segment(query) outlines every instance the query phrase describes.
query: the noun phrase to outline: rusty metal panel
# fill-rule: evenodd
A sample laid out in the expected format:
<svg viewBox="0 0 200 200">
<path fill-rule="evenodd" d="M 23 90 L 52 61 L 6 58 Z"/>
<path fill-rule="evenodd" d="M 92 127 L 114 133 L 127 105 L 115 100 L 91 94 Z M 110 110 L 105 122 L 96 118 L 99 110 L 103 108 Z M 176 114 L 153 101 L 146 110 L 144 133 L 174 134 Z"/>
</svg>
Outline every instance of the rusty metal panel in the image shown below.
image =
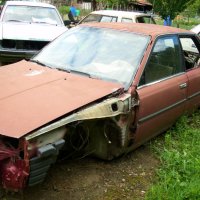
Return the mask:
<svg viewBox="0 0 200 200">
<path fill-rule="evenodd" d="M 140 23 L 117 23 L 111 22 L 113 23 L 87 23 L 79 25 L 81 26 L 89 26 L 103 28 L 111 28 L 113 29 L 127 31 L 140 34 L 149 35 L 153 37 L 164 34 L 187 33 L 193 33 L 190 31 L 186 30 L 168 26 L 157 25 L 153 24 L 145 24 L 145 26 Z"/>
<path fill-rule="evenodd" d="M 54 69 L 50 69 L 46 67 L 42 67 L 36 64 L 24 61 L 23 61 L 16 64 L 0 68 L 0 83 L 1 87 L 0 96 L 0 134 L 12 137 L 18 138 L 51 121 L 66 114 L 92 102 L 110 94 L 123 87 L 120 84 L 103 81 L 64 72 Z"/>
</svg>

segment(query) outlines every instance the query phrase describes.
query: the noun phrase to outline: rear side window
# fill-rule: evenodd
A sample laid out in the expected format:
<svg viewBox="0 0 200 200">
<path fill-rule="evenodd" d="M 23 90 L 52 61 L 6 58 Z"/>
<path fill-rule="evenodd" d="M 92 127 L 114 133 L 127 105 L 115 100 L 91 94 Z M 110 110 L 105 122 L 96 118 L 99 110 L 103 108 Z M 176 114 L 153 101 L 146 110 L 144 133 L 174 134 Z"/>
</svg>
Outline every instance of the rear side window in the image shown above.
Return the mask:
<svg viewBox="0 0 200 200">
<path fill-rule="evenodd" d="M 128 23 L 133 23 L 133 20 L 130 18 L 123 18 L 122 17 L 121 22 Z"/>
<path fill-rule="evenodd" d="M 140 85 L 146 84 L 164 79 L 171 76 L 181 72 L 183 71 L 182 66 L 181 59 L 179 42 L 177 37 L 175 36 L 169 36 L 165 37 L 158 38 L 154 46 L 151 54 L 149 59 L 142 76 L 140 83 Z"/>
<path fill-rule="evenodd" d="M 187 70 L 197 67 L 199 67 L 200 65 L 200 53 L 197 47 L 198 44 L 196 44 L 194 38 L 188 36 L 188 37 L 181 36 L 180 40 L 182 47 L 184 56 L 184 60 L 186 69 Z"/>
<path fill-rule="evenodd" d="M 117 17 L 109 16 L 102 16 L 101 21 L 102 22 L 117 22 Z"/>
<path fill-rule="evenodd" d="M 144 16 L 140 17 L 137 17 L 137 23 L 145 23 L 152 24 L 156 24 L 154 19 L 150 16 Z"/>
</svg>

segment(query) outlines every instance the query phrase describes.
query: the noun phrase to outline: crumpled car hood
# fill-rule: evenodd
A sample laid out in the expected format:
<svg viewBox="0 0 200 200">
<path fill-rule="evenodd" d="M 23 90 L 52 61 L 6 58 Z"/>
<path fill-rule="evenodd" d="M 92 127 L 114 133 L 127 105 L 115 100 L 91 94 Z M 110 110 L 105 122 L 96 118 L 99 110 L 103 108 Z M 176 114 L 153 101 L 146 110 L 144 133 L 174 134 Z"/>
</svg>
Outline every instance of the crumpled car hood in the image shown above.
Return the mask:
<svg viewBox="0 0 200 200">
<path fill-rule="evenodd" d="M 0 123 L 0 134 L 11 137 L 19 138 L 36 129 L 60 117 L 99 99 L 113 93 L 123 87 L 120 84 L 103 81 L 65 72 L 60 71 L 41 66 L 27 61 L 20 61 L 20 62 L 6 66 L 0 68 Z"/>
<path fill-rule="evenodd" d="M 8 22 L 6 23 L 2 23 L 1 26 L 2 35 L 2 39 L 9 39 L 22 40 L 41 41 L 51 41 L 68 29 L 64 26 L 59 26 L 46 24 L 42 24 L 32 23 L 33 24 L 27 23 Z"/>
</svg>

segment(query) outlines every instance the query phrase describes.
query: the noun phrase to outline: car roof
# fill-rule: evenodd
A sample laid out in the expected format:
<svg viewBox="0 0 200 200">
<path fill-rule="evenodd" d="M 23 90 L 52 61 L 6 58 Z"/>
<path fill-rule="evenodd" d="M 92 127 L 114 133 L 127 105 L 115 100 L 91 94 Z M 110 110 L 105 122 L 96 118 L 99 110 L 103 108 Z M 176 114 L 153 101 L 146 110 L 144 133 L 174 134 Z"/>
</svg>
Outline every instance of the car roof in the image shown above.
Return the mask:
<svg viewBox="0 0 200 200">
<path fill-rule="evenodd" d="M 191 29 L 191 31 L 196 32 L 194 33 L 199 33 L 200 31 L 200 24 L 196 26 Z"/>
<path fill-rule="evenodd" d="M 51 8 L 55 8 L 56 7 L 50 4 L 38 2 L 32 1 L 8 1 L 4 4 L 7 5 L 19 5 L 32 6 L 47 7 Z"/>
<path fill-rule="evenodd" d="M 195 34 L 190 31 L 178 28 L 177 28 L 166 26 L 152 24 L 136 23 L 117 23 L 111 22 L 113 23 L 87 23 L 79 25 L 81 26 L 85 26 L 101 28 L 109 28 L 118 30 L 127 31 L 144 35 L 149 35 L 155 37 L 159 35 L 168 34 L 176 34 L 178 33 Z"/>
<path fill-rule="evenodd" d="M 139 12 L 137 12 L 133 11 L 133 12 L 128 11 L 124 11 L 108 10 L 97 10 L 99 11 L 94 11 L 89 14 L 97 14 L 101 15 L 114 16 L 128 17 L 141 16 L 151 16 L 151 15 Z"/>
</svg>

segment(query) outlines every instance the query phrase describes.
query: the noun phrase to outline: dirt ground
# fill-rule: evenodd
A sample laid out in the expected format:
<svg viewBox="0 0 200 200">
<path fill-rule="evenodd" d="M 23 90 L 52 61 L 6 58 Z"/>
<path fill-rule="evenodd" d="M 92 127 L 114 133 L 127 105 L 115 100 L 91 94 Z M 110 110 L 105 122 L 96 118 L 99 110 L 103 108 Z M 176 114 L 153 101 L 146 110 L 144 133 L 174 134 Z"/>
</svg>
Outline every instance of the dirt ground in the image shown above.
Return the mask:
<svg viewBox="0 0 200 200">
<path fill-rule="evenodd" d="M 26 188 L 23 194 L 13 194 L 1 195 L 0 199 L 3 200 L 71 200 L 119 200 L 123 199 L 128 200 L 140 200 L 144 199 L 145 193 L 154 179 L 155 170 L 159 163 L 159 162 L 155 157 L 150 150 L 150 145 L 146 144 L 133 152 L 120 158 L 110 161 L 104 161 L 92 158 L 88 158 L 64 161 L 56 163 L 51 169 L 44 183 L 30 188 Z"/>
</svg>

